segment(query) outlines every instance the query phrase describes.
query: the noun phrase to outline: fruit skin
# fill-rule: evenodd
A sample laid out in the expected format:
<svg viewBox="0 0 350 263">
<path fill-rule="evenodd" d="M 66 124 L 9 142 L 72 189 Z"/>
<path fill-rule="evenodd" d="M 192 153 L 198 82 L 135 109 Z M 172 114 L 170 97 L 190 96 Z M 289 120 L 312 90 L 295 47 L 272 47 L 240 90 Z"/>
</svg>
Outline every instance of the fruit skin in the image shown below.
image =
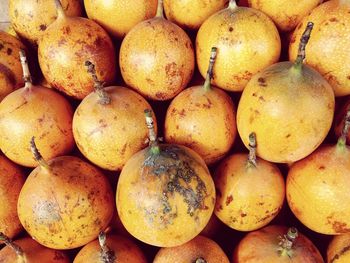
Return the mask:
<svg viewBox="0 0 350 263">
<path fill-rule="evenodd" d="M 18 215 L 21 222 L 27 232 L 37 241 L 44 246 L 56 249 L 71 249 L 84 245 L 93 240 L 98 236 L 99 232 L 105 229 L 108 225 L 112 217 L 114 203 L 112 190 L 106 177 L 95 167 L 73 156 L 63 156 L 52 159 L 48 163 L 51 168 L 50 172 L 40 166 L 34 169 L 28 177 L 20 193 L 18 201 Z"/>
<path fill-rule="evenodd" d="M 210 239 L 199 235 L 194 238 L 188 242 L 180 246 L 168 248 L 161 248 L 156 255 L 154 259 L 153 263 L 168 263 L 170 262 L 175 263 L 179 263 L 196 262 L 197 259 L 201 258 L 205 260 L 205 262 L 216 263 L 229 263 L 228 259 L 224 252 L 217 243 Z"/>
<path fill-rule="evenodd" d="M 159 155 L 153 155 L 149 147 L 136 153 L 125 165 L 120 175 L 117 188 L 116 198 L 118 214 L 123 224 L 130 234 L 144 242 L 156 246 L 167 247 L 178 246 L 190 240 L 200 233 L 208 222 L 213 212 L 215 201 L 215 187 L 209 171 L 201 157 L 194 151 L 184 146 L 161 144 Z"/>
<path fill-rule="evenodd" d="M 9 0 L 9 13 L 11 24 L 19 36 L 28 40 L 33 44 L 37 44 L 38 41 L 42 36 L 50 24 L 56 20 L 57 14 L 56 8 L 55 4 L 53 0 Z M 74 0 L 60 0 L 61 3 L 65 12 L 68 16 L 81 16 L 83 13 L 83 8 L 80 1 Z"/>
<path fill-rule="evenodd" d="M 249 6 L 253 8 L 257 9 L 263 12 L 269 16 L 273 20 L 277 26 L 281 31 L 290 31 L 294 29 L 302 19 L 305 16 L 316 7 L 324 1 L 322 0 L 248 0 Z"/>
<path fill-rule="evenodd" d="M 17 211 L 17 202 L 20 191 L 24 183 L 25 179 L 24 173 L 20 168 L 5 157 L 1 153 L 0 158 L 0 199 L 2 203 L 0 211 L 0 231 L 10 238 L 14 238 L 18 234 L 20 233 L 23 228 L 18 218 Z"/>
<path fill-rule="evenodd" d="M 18 245 L 23 251 L 25 255 L 26 263 L 39 263 L 37 262 L 46 263 L 69 263 L 70 261 L 68 256 L 64 252 L 55 250 L 45 247 L 41 245 L 30 237 L 25 237 L 13 242 Z M 0 250 L 0 262 L 7 262 L 12 263 L 16 262 L 20 263 L 19 259 L 13 249 L 9 247 L 5 247 Z"/>
<path fill-rule="evenodd" d="M 322 74 L 325 79 L 330 83 L 334 90 L 336 96 L 344 96 L 350 94 L 350 63 L 343 63 L 350 60 L 349 50 L 350 48 L 350 4 L 345 1 L 333 0 L 324 3 L 313 10 L 310 15 L 305 17 L 293 33 L 289 48 L 289 57 L 292 61 L 297 55 L 298 47 L 297 39 L 298 41 L 308 20 L 314 22 L 314 28 L 305 51 L 307 55 L 305 62 Z"/>
<path fill-rule="evenodd" d="M 280 55 L 281 45 L 279 34 L 276 27 L 270 18 L 261 12 L 252 8 L 238 7 L 233 9 L 229 8 L 224 9 L 214 14 L 205 21 L 200 28 L 197 34 L 196 43 L 196 51 L 198 68 L 202 76 L 205 76 L 208 66 L 211 47 L 217 47 L 218 52 L 213 70 L 213 77 L 212 84 L 228 91 L 242 91 L 253 75 L 268 66 L 278 61 Z"/>
<path fill-rule="evenodd" d="M 248 233 L 239 243 L 234 251 L 232 263 L 284 263 L 282 262 L 291 263 L 322 263 L 324 262 L 320 253 L 313 243 L 305 236 L 303 234 L 299 233 L 292 250 L 292 257 L 280 255 L 278 252 L 279 244 L 279 237 L 283 237 L 287 233 L 288 229 L 283 226 L 271 225 L 259 230 Z"/>
<path fill-rule="evenodd" d="M 165 126 L 164 133 L 166 142 L 171 143 L 184 145 L 199 153 L 206 163 L 208 165 L 213 163 L 220 159 L 231 149 L 237 134 L 236 126 L 235 111 L 233 103 L 230 97 L 223 91 L 215 87 L 205 90 L 203 86 L 195 86 L 186 89 L 176 96 L 171 102 L 167 110 L 165 121 Z"/>
<path fill-rule="evenodd" d="M 223 160 L 215 171 L 214 178 L 217 196 L 215 209 L 214 211 L 217 217 L 227 225 L 235 230 L 244 231 L 251 231 L 263 227 L 273 220 L 282 208 L 285 195 L 285 186 L 283 177 L 276 165 L 258 158 L 256 168 L 246 163 L 248 159 L 246 154 L 234 154 Z M 254 191 L 252 191 L 252 184 L 254 184 Z"/>
<path fill-rule="evenodd" d="M 218 0 L 214 1 L 208 0 L 179 0 L 175 1 L 169 0 L 164 0 L 164 9 L 167 19 L 177 24 L 181 27 L 185 29 L 197 30 L 206 19 L 219 10 L 224 8 L 228 1 L 226 0 Z"/>
<path fill-rule="evenodd" d="M 116 235 L 107 235 L 106 244 L 114 253 L 116 258 L 113 262 L 120 263 L 147 263 L 146 257 L 142 251 L 134 242 L 129 239 L 122 236 Z M 101 258 L 101 248 L 98 239 L 89 243 L 81 249 L 74 259 L 73 263 L 89 263 L 102 262 L 100 256 Z"/>
<path fill-rule="evenodd" d="M 334 236 L 330 243 L 329 244 L 327 251 L 327 263 L 346 263 L 350 262 L 350 233 L 346 233 L 348 234 L 337 235 L 339 236 Z"/>
<path fill-rule="evenodd" d="M 143 21 L 152 18 L 156 15 L 157 5 L 157 0 L 146 0 L 148 1 L 140 0 L 84 0 L 84 4 L 88 17 L 93 20 L 99 24 L 107 31 L 113 36 L 120 39 L 124 37 L 134 26 Z"/>
<path fill-rule="evenodd" d="M 112 86 L 104 89 L 107 93 L 111 100 L 110 104 L 102 105 L 98 102 L 99 96 L 96 92 L 90 93 L 80 104 L 74 113 L 73 124 L 73 132 L 76 143 L 80 151 L 93 163 L 104 169 L 120 171 L 128 159 L 135 153 L 147 146 L 148 130 L 146 126 L 139 124 L 144 122 L 144 109 L 150 108 L 149 104 L 142 96 L 131 90 L 120 86 Z"/>
<path fill-rule="evenodd" d="M 192 77 L 194 69 L 194 52 L 191 40 L 183 30 L 172 22 L 160 17 L 157 17 L 152 19 L 144 21 L 135 26 L 126 36 L 121 45 L 119 59 L 122 76 L 127 85 L 134 89 L 148 99 L 157 100 L 167 100 L 174 97 L 187 86 Z"/>
<path fill-rule="evenodd" d="M 237 111 L 237 124 L 238 132 L 247 148 L 249 143 L 248 139 L 251 132 L 255 132 L 257 140 L 257 155 L 266 160 L 279 163 L 290 163 L 302 159 L 314 151 L 323 141 L 330 130 L 333 118 L 335 101 L 333 91 L 331 87 L 321 75 L 310 67 L 303 65 L 300 72 L 294 70 L 292 62 L 281 62 L 273 65 L 256 74 L 247 85 L 240 99 Z"/>
</svg>

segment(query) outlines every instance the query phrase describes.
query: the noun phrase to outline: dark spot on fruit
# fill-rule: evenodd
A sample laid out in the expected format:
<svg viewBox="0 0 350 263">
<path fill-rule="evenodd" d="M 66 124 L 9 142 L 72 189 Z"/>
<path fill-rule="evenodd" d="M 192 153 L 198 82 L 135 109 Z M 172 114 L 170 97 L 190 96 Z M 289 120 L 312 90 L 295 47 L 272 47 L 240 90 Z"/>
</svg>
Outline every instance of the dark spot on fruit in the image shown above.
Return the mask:
<svg viewBox="0 0 350 263">
<path fill-rule="evenodd" d="M 182 117 L 182 118 L 186 116 L 186 113 L 185 109 L 182 109 L 179 113 L 180 117 Z"/>
<path fill-rule="evenodd" d="M 7 52 L 6 50 L 7 55 L 11 55 L 12 53 L 12 49 L 11 48 L 7 48 Z"/>
<path fill-rule="evenodd" d="M 229 32 L 232 32 L 233 31 L 233 27 L 229 27 Z"/>
<path fill-rule="evenodd" d="M 178 41 L 178 39 L 179 38 L 175 37 L 175 41 Z"/>
<path fill-rule="evenodd" d="M 338 19 L 335 17 L 331 18 L 328 20 L 331 22 L 338 22 Z"/>
<path fill-rule="evenodd" d="M 348 75 L 347 78 L 348 79 L 350 80 L 350 75 Z"/>
<path fill-rule="evenodd" d="M 242 212 L 240 215 L 242 217 L 246 217 L 247 215 L 247 214 Z"/>
<path fill-rule="evenodd" d="M 334 257 L 331 259 L 330 259 L 329 263 L 332 263 L 339 259 L 340 257 L 350 250 L 350 245 L 344 247 L 339 251 L 341 252 L 336 253 Z"/>
<path fill-rule="evenodd" d="M 176 129 L 178 130 L 179 129 L 179 125 L 176 125 Z"/>
<path fill-rule="evenodd" d="M 229 196 L 227 196 L 225 204 L 226 204 L 227 207 L 233 200 L 233 196 L 231 195 Z"/>
<path fill-rule="evenodd" d="M 127 144 L 128 143 L 125 143 L 122 148 L 120 152 L 120 153 L 123 157 L 126 151 L 127 145 Z"/>
<path fill-rule="evenodd" d="M 263 77 L 259 77 L 258 80 L 258 82 L 259 86 L 264 87 L 266 87 L 267 86 L 266 81 Z"/>
<path fill-rule="evenodd" d="M 259 223 L 264 221 L 268 219 L 269 218 L 273 217 L 277 215 L 279 211 L 279 208 L 275 208 L 272 212 L 271 210 L 271 214 L 268 210 L 264 212 L 266 213 L 266 215 L 258 220 L 257 219 L 257 223 Z"/>
<path fill-rule="evenodd" d="M 69 26 L 64 26 L 62 29 L 63 33 L 68 35 L 69 33 L 70 35 L 71 30 Z"/>
<path fill-rule="evenodd" d="M 154 95 L 160 100 L 165 100 L 167 98 L 167 94 L 162 92 L 158 92 Z"/>
<path fill-rule="evenodd" d="M 252 94 L 253 97 L 257 97 L 257 94 L 255 93 Z"/>
<path fill-rule="evenodd" d="M 264 204 L 264 202 L 259 202 L 258 204 L 259 206 L 263 206 Z"/>
<path fill-rule="evenodd" d="M 288 138 L 292 135 L 290 134 L 288 134 L 284 137 L 287 138 Z"/>
<path fill-rule="evenodd" d="M 4 47 L 4 46 L 1 42 L 0 45 L 0 52 Z"/>
<path fill-rule="evenodd" d="M 263 96 L 260 96 L 259 99 L 259 101 L 265 102 L 265 100 Z"/>
<path fill-rule="evenodd" d="M 347 224 L 343 222 L 335 221 L 332 224 L 332 226 L 333 230 L 337 233 L 345 233 L 349 232 L 350 228 L 346 226 L 348 225 Z"/>
<path fill-rule="evenodd" d="M 41 24 L 39 27 L 40 32 L 41 31 L 45 31 L 47 27 L 45 24 Z"/>
<path fill-rule="evenodd" d="M 154 85 L 154 81 L 152 79 L 148 78 L 146 78 L 147 83 L 148 83 L 153 86 Z"/>
<path fill-rule="evenodd" d="M 325 166 L 321 166 L 317 169 L 322 170 L 326 169 L 325 168 Z"/>
</svg>

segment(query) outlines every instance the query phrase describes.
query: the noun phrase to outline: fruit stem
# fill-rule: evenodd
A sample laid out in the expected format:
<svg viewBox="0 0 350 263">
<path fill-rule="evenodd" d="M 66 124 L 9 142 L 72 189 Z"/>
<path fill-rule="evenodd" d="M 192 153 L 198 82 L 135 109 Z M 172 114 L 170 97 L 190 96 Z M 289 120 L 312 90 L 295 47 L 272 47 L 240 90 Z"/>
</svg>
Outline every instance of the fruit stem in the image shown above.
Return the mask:
<svg viewBox="0 0 350 263">
<path fill-rule="evenodd" d="M 248 167 L 255 167 L 257 166 L 256 149 L 256 134 L 253 132 L 249 134 L 249 148 L 248 163 Z"/>
<path fill-rule="evenodd" d="M 279 237 L 279 245 L 278 252 L 283 256 L 288 256 L 290 259 L 292 256 L 292 249 L 298 236 L 298 231 L 295 227 L 291 227 L 290 229 L 289 227 L 287 234 L 282 237 Z"/>
<path fill-rule="evenodd" d="M 14 251 L 19 259 L 18 262 L 25 263 L 27 262 L 25 255 L 21 247 L 20 247 L 16 244 L 8 237 L 4 234 L 5 233 L 0 232 L 0 241 L 3 241 L 5 244 L 7 246 L 14 250 Z"/>
<path fill-rule="evenodd" d="M 345 118 L 344 119 L 344 125 L 342 130 L 341 135 L 338 140 L 337 145 L 337 147 L 343 148 L 346 144 L 346 140 L 348 132 L 349 132 L 350 126 L 350 109 L 349 109 L 346 114 Z"/>
<path fill-rule="evenodd" d="M 200 257 L 201 258 L 197 258 L 194 262 L 195 263 L 207 263 L 207 262 L 204 258 Z"/>
<path fill-rule="evenodd" d="M 213 77 L 213 67 L 217 53 L 217 49 L 216 47 L 212 47 L 210 55 L 209 64 L 206 77 L 205 82 L 203 86 L 204 90 L 207 91 L 211 89 L 211 80 Z"/>
<path fill-rule="evenodd" d="M 41 167 L 49 171 L 51 169 L 49 165 L 44 159 L 38 149 L 35 143 L 35 139 L 34 135 L 31 139 L 30 144 L 30 148 L 35 160 L 38 162 Z"/>
<path fill-rule="evenodd" d="M 163 0 L 158 0 L 158 4 L 157 9 L 156 17 L 163 18 L 164 18 L 164 12 L 163 8 L 164 10 L 163 4 Z"/>
<path fill-rule="evenodd" d="M 160 153 L 160 148 L 158 143 L 158 139 L 155 132 L 153 120 L 152 115 L 152 111 L 149 109 L 147 109 L 143 112 L 145 113 L 146 123 L 147 127 L 149 131 L 149 144 L 151 151 L 152 154 L 157 155 Z"/>
<path fill-rule="evenodd" d="M 55 2 L 57 13 L 57 18 L 61 18 L 65 17 L 65 14 L 61 3 L 60 0 L 54 0 Z"/>
<path fill-rule="evenodd" d="M 228 8 L 232 10 L 236 9 L 237 8 L 237 4 L 235 0 L 230 0 Z"/>
<path fill-rule="evenodd" d="M 92 77 L 94 82 L 94 89 L 97 94 L 98 94 L 99 98 L 98 103 L 102 105 L 105 105 L 110 104 L 111 100 L 110 96 L 107 93 L 104 89 L 104 83 L 98 79 L 97 75 L 96 74 L 95 66 L 92 62 L 88 61 L 85 61 L 85 65 L 87 68 L 88 74 L 89 72 Z"/>
<path fill-rule="evenodd" d="M 109 248 L 106 244 L 106 236 L 105 232 L 101 231 L 99 234 L 98 238 L 100 247 L 101 247 L 101 259 L 103 263 L 114 263 L 116 259 L 114 251 Z"/>
<path fill-rule="evenodd" d="M 25 52 L 22 48 L 19 52 L 21 65 L 22 66 L 23 74 L 23 79 L 25 83 L 25 86 L 23 86 L 27 89 L 30 89 L 32 86 L 32 80 L 28 65 L 28 64 Z"/>
<path fill-rule="evenodd" d="M 312 22 L 308 22 L 306 28 L 301 37 L 299 45 L 298 54 L 296 60 L 295 60 L 293 68 L 298 70 L 300 71 L 302 67 L 303 62 L 305 58 L 305 49 L 310 37 L 313 27 L 314 23 Z"/>
</svg>

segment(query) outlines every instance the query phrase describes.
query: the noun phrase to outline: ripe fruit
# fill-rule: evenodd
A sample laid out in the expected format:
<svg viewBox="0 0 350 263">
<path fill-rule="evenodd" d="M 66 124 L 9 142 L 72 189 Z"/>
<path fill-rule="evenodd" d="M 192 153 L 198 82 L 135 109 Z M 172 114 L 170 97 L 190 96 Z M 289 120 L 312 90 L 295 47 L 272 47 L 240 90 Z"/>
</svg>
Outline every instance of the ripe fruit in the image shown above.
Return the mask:
<svg viewBox="0 0 350 263">
<path fill-rule="evenodd" d="M 234 252 L 233 259 L 233 263 L 282 263 L 286 262 L 301 263 L 322 263 L 324 262 L 321 255 L 313 243 L 305 236 L 300 233 L 294 228 L 287 229 L 286 227 L 282 226 L 271 225 L 259 230 L 247 234 L 239 243 Z"/>
<path fill-rule="evenodd" d="M 84 4 L 88 17 L 93 20 L 99 24 L 107 31 L 112 35 L 117 38 L 122 38 L 137 24 L 143 21 L 154 17 L 156 13 L 157 5 L 157 0 L 146 0 L 148 1 L 140 0 L 93 0 L 84 0 Z"/>
<path fill-rule="evenodd" d="M 345 0 L 332 0 L 324 3 L 313 10 L 310 15 L 304 18 L 293 34 L 289 49 L 289 56 L 292 60 L 297 56 L 298 44 L 294 41 L 301 36 L 303 29 L 308 21 L 313 21 L 315 29 L 311 37 L 306 51 L 308 54 L 305 63 L 316 69 L 330 83 L 334 90 L 336 96 L 344 96 L 350 94 L 350 63 L 344 63 L 350 60 L 350 56 L 349 52 L 350 46 L 350 2 Z"/>
<path fill-rule="evenodd" d="M 168 247 L 181 245 L 190 240 L 200 233 L 208 222 L 212 214 L 215 202 L 215 190 L 213 181 L 203 159 L 195 152 L 187 147 L 171 144 L 159 144 L 155 135 L 152 118 L 149 111 L 146 111 L 147 126 L 150 130 L 150 146 L 132 156 L 124 166 L 119 178 L 116 196 L 117 208 L 120 219 L 128 232 L 141 241 L 155 246 Z"/>
<path fill-rule="evenodd" d="M 31 137 L 35 136 L 43 154 L 48 159 L 65 154 L 71 151 L 74 145 L 72 126 L 73 111 L 71 106 L 67 100 L 61 95 L 53 90 L 32 84 L 30 75 L 25 55 L 21 53 L 21 62 L 23 67 L 25 86 L 16 90 L 3 99 L 0 104 L 0 148 L 5 155 L 14 162 L 24 166 L 33 167 L 37 165 L 28 146 Z"/>
<path fill-rule="evenodd" d="M 198 236 L 186 243 L 180 246 L 168 248 L 161 248 L 156 255 L 154 259 L 153 263 L 170 263 L 168 262 L 177 263 L 189 262 L 198 263 L 206 263 L 204 262 L 213 263 L 229 263 L 229 261 L 223 250 L 222 250 L 218 244 L 210 239 L 203 236 Z"/>
<path fill-rule="evenodd" d="M 350 233 L 346 233 L 348 234 L 337 235 L 339 236 L 334 236 L 330 243 L 329 244 L 327 251 L 327 263 L 346 263 L 350 262 Z"/>
<path fill-rule="evenodd" d="M 57 16 L 54 1 L 52 0 L 41 1 L 35 0 L 8 0 L 9 6 L 9 13 L 11 24 L 16 32 L 23 38 L 29 40 L 32 44 L 36 44 L 42 36 L 49 25 L 54 22 Z M 80 1 L 72 0 L 61 0 L 62 5 L 65 12 L 68 16 L 81 16 L 83 11 L 81 6 Z"/>
<path fill-rule="evenodd" d="M 218 48 L 218 53 L 213 70 L 213 84 L 223 89 L 231 91 L 242 91 L 247 83 L 253 75 L 268 66 L 278 61 L 281 47 L 280 38 L 276 27 L 270 18 L 261 12 L 255 9 L 237 6 L 235 0 L 230 0 L 229 7 L 214 14 L 203 23 L 198 32 L 196 40 L 196 48 L 197 62 L 200 73 L 205 77 L 210 55 L 210 50 L 213 46 Z"/>
<path fill-rule="evenodd" d="M 190 39 L 182 29 L 173 23 L 163 18 L 163 12 L 162 1 L 159 1 L 157 15 L 155 18 L 144 21 L 135 26 L 126 36 L 121 44 L 119 60 L 122 76 L 127 85 L 131 87 L 149 99 L 158 100 L 167 100 L 173 98 L 182 90 L 186 87 L 192 76 L 194 69 L 194 53 L 192 44 Z"/>
<path fill-rule="evenodd" d="M 126 161 L 135 153 L 147 146 L 148 130 L 146 126 L 139 124 L 144 122 L 144 117 L 143 110 L 150 107 L 147 101 L 139 94 L 129 89 L 118 86 L 111 86 L 103 89 L 102 83 L 97 78 L 94 67 L 91 63 L 88 63 L 89 71 L 92 75 L 95 82 L 95 92 L 91 93 L 85 97 L 76 110 L 73 119 L 73 132 L 76 143 L 80 151 L 92 162 L 100 167 L 110 170 L 121 170 Z"/>
<path fill-rule="evenodd" d="M 58 0 L 55 0 L 57 7 L 58 18 L 47 28 L 45 33 L 39 42 L 38 53 L 40 67 L 44 76 L 50 85 L 65 93 L 78 99 L 82 99 L 93 90 L 93 81 L 85 69 L 84 64 L 86 60 L 90 60 L 96 67 L 96 73 L 99 79 L 108 83 L 114 80 L 116 73 L 115 51 L 111 39 L 101 26 L 91 20 L 80 17 L 67 17 L 64 12 Z"/>
<path fill-rule="evenodd" d="M 336 145 L 330 145 L 322 146 L 309 156 L 302 160 L 293 164 L 289 171 L 286 184 L 287 200 L 290 208 L 297 218 L 306 226 L 316 232 L 331 235 L 346 233 L 350 232 L 350 191 L 349 193 L 350 182 L 349 178 L 350 172 L 350 147 L 346 145 L 346 138 L 350 125 L 350 111 L 347 111 L 346 120 L 342 134 Z"/>
<path fill-rule="evenodd" d="M 37 149 L 32 138 L 31 144 L 31 148 L 36 159 L 40 165 L 34 169 L 28 177 L 20 193 L 18 201 L 18 215 L 21 222 L 27 232 L 37 241 L 46 247 L 58 249 L 69 249 L 78 247 L 84 245 L 93 240 L 98 236 L 99 232 L 105 229 L 108 225 L 112 217 L 114 203 L 112 190 L 107 179 L 101 172 L 91 165 L 74 156 L 63 156 L 52 159 L 48 162 L 43 159 Z"/>
<path fill-rule="evenodd" d="M 231 148 L 234 142 L 236 135 L 236 126 L 235 111 L 233 103 L 230 97 L 222 90 L 211 86 L 210 82 L 212 77 L 212 70 L 216 54 L 216 48 L 212 48 L 212 53 L 210 58 L 210 62 L 206 80 L 203 86 L 194 86 L 186 89 L 176 96 L 172 101 L 167 110 L 165 121 L 165 127 L 164 131 L 166 143 L 185 145 L 198 153 L 208 165 L 213 163 L 222 158 Z M 212 130 L 210 127 L 216 127 Z"/>
<path fill-rule="evenodd" d="M 305 56 L 305 47 L 312 28 L 312 23 L 309 23 L 302 38 L 298 57 L 295 62 L 282 62 L 274 64 L 255 75 L 247 85 L 240 99 L 237 111 L 237 126 L 239 134 L 244 143 L 248 147 L 248 137 L 251 132 L 255 132 L 257 139 L 257 155 L 262 158 L 271 162 L 288 163 L 302 159 L 314 151 L 322 142 L 330 130 L 333 118 L 335 101 L 332 88 L 319 73 L 310 67 L 302 63 Z"/>
</svg>

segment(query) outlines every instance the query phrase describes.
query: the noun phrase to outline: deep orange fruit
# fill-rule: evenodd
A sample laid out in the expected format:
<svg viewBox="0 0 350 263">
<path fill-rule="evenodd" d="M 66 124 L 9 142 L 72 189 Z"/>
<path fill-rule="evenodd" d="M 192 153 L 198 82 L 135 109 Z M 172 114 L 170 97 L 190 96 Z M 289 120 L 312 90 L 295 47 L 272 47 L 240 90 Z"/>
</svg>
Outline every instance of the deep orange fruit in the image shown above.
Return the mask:
<svg viewBox="0 0 350 263">
<path fill-rule="evenodd" d="M 343 234 L 335 236 L 333 238 L 329 244 L 328 246 L 327 253 L 327 263 L 346 263 L 350 262 L 350 233 L 346 233 L 348 234 Z"/>
</svg>

